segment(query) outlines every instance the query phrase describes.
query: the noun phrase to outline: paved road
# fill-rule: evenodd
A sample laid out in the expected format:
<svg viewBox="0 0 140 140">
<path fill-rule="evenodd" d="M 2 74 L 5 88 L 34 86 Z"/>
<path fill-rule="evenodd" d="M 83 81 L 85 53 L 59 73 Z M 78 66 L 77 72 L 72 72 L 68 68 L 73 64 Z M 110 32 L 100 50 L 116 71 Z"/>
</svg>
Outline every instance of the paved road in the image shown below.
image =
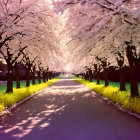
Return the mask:
<svg viewBox="0 0 140 140">
<path fill-rule="evenodd" d="M 127 114 L 120 111 L 116 108 L 103 101 L 98 97 L 97 97 L 95 92 L 92 91 L 87 87 L 70 78 L 65 78 L 47 88 L 39 95 L 35 97 L 23 104 L 13 111 L 11 115 L 1 118 L 0 123 L 0 140 L 18 140 L 16 139 L 25 140 L 140 140 L 140 120 L 137 119 Z"/>
</svg>

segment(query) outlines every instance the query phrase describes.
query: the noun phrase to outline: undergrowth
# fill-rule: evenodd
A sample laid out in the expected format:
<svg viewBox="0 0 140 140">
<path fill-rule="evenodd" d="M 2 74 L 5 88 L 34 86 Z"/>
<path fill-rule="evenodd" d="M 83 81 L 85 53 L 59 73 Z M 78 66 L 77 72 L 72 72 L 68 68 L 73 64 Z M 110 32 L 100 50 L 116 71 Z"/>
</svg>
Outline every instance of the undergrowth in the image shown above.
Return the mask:
<svg viewBox="0 0 140 140">
<path fill-rule="evenodd" d="M 14 88 L 13 91 L 13 93 L 10 93 L 0 92 L 0 114 L 4 109 L 5 107 L 9 107 L 16 103 L 17 103 L 25 98 L 38 91 L 56 82 L 61 78 L 63 77 L 61 76 L 59 76 L 55 78 L 50 80 L 45 83 L 35 84 L 37 85 L 31 85 L 28 87 L 23 87 L 18 89 Z"/>
<path fill-rule="evenodd" d="M 101 84 L 102 85 L 98 85 L 94 82 L 90 82 L 82 79 L 81 78 L 73 77 L 74 78 L 79 82 L 90 88 L 101 95 L 110 99 L 114 102 L 121 104 L 122 106 L 123 107 L 127 109 L 131 110 L 139 114 L 140 114 L 140 98 L 138 97 L 134 97 L 136 98 L 131 97 L 131 96 L 130 92 L 124 91 L 120 91 L 118 87 L 115 87 L 111 86 L 105 87 L 105 86 Z"/>
</svg>

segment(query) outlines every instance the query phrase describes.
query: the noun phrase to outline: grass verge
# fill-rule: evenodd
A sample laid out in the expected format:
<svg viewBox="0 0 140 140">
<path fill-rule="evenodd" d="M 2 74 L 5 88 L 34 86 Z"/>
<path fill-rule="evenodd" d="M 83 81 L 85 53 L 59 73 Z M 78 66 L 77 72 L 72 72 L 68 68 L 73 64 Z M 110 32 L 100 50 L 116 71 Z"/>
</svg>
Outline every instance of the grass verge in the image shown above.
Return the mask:
<svg viewBox="0 0 140 140">
<path fill-rule="evenodd" d="M 29 86 L 30 87 L 23 87 L 18 89 L 14 88 L 13 91 L 13 93 L 8 93 L 0 92 L 0 114 L 4 109 L 5 107 L 9 107 L 16 103 L 17 103 L 25 98 L 38 91 L 46 87 L 51 85 L 56 82 L 64 76 L 57 76 L 59 77 L 55 77 L 55 78 L 50 80 L 45 83 L 38 84 Z"/>
<path fill-rule="evenodd" d="M 0 84 L 0 92 L 6 92 L 7 86 L 6 84 L 2 84 L 1 86 Z M 26 81 L 24 80 L 25 81 L 20 81 L 20 86 L 22 87 L 26 87 Z M 16 88 L 16 81 L 13 81 L 13 88 Z M 40 84 L 39 83 L 38 79 L 35 80 L 36 84 Z M 32 80 L 30 80 L 30 84 L 32 84 Z M 41 82 L 43 82 L 43 79 L 41 79 Z"/>
<path fill-rule="evenodd" d="M 73 76 L 74 79 L 81 83 L 90 88 L 101 95 L 110 99 L 114 102 L 117 103 L 121 104 L 122 106 L 123 107 L 130 110 L 135 112 L 139 114 L 140 114 L 140 99 L 139 97 L 133 98 L 131 97 L 130 92 L 124 91 L 119 91 L 119 89 L 120 88 L 111 86 L 105 87 L 105 86 L 101 84 L 102 85 L 98 85 L 94 82 L 91 82 L 84 80 L 80 78 L 75 77 Z"/>
<path fill-rule="evenodd" d="M 120 83 L 119 82 L 115 82 L 109 81 L 109 85 L 111 86 L 120 88 Z M 130 83 L 126 83 L 125 85 L 126 87 L 126 91 L 129 92 L 130 92 Z M 104 80 L 100 80 L 100 84 L 103 84 L 104 86 L 105 82 Z M 139 96 L 140 94 L 140 82 L 138 85 L 139 91 Z M 91 81 L 96 83 L 97 81 L 98 80 L 94 79 Z"/>
</svg>

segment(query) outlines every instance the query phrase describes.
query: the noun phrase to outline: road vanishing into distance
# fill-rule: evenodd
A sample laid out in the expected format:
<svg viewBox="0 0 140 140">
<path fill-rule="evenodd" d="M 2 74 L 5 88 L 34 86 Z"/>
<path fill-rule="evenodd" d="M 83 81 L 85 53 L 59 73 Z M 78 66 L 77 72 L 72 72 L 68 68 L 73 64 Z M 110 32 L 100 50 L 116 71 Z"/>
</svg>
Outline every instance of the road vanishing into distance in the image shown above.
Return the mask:
<svg viewBox="0 0 140 140">
<path fill-rule="evenodd" d="M 121 111 L 107 102 L 101 99 L 95 92 L 91 90 L 87 87 L 79 83 L 75 80 L 69 77 L 64 77 L 64 78 L 52 85 L 44 89 L 39 94 L 16 108 L 12 113 L 7 115 L 0 118 L 0 140 L 140 140 L 140 120 Z"/>
</svg>

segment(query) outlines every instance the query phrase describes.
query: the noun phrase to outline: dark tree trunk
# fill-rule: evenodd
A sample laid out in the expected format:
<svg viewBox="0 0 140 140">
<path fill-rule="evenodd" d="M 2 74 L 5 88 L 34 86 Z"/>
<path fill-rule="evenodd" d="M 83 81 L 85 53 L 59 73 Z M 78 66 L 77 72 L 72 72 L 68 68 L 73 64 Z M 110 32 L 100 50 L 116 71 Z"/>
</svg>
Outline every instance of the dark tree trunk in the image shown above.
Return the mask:
<svg viewBox="0 0 140 140">
<path fill-rule="evenodd" d="M 138 59 L 136 58 L 137 56 L 136 51 L 136 47 L 134 46 L 129 42 L 130 43 L 126 42 L 127 47 L 126 50 L 126 54 L 129 64 L 130 78 L 130 82 L 131 96 L 134 97 L 139 96 L 138 83 L 137 75 L 138 75 L 137 71 Z"/>
<path fill-rule="evenodd" d="M 50 72 L 48 72 L 48 79 L 50 79 Z"/>
<path fill-rule="evenodd" d="M 35 71 L 33 71 L 32 74 L 32 84 L 35 85 L 36 84 L 35 81 Z"/>
<path fill-rule="evenodd" d="M 86 80 L 88 80 L 88 72 L 86 72 Z"/>
<path fill-rule="evenodd" d="M 36 72 L 38 73 L 38 83 L 41 83 L 41 78 L 40 71 Z"/>
<path fill-rule="evenodd" d="M 87 77 L 85 76 L 87 76 L 85 72 L 84 77 L 84 79 L 87 80 Z"/>
<path fill-rule="evenodd" d="M 8 71 L 7 72 L 7 88 L 6 92 L 8 93 L 13 92 L 13 71 L 11 70 L 13 70 L 11 65 L 9 64 L 7 64 Z"/>
<path fill-rule="evenodd" d="M 125 85 L 125 81 L 124 68 L 120 68 L 120 91 L 126 91 Z"/>
<path fill-rule="evenodd" d="M 137 75 L 137 68 L 135 67 L 130 67 L 130 84 L 131 92 L 131 96 L 134 97 L 139 96 L 138 84 Z"/>
<path fill-rule="evenodd" d="M 54 75 L 53 74 L 55 73 L 51 72 L 51 79 L 53 79 Z"/>
<path fill-rule="evenodd" d="M 89 81 L 92 82 L 92 71 L 90 69 L 89 74 Z"/>
<path fill-rule="evenodd" d="M 83 72 L 83 78 L 85 81 L 85 74 Z"/>
<path fill-rule="evenodd" d="M 26 68 L 26 87 L 30 86 L 30 68 Z"/>
<path fill-rule="evenodd" d="M 49 72 L 49 79 L 52 79 L 52 72 Z"/>
<path fill-rule="evenodd" d="M 53 72 L 51 72 L 51 79 L 53 79 Z"/>
<path fill-rule="evenodd" d="M 81 76 L 82 74 L 82 79 L 84 79 L 84 77 L 82 73 Z"/>
<path fill-rule="evenodd" d="M 55 77 L 55 73 L 53 71 L 53 79 Z"/>
<path fill-rule="evenodd" d="M 100 71 L 97 71 L 97 84 L 101 85 L 100 84 Z"/>
<path fill-rule="evenodd" d="M 48 76 L 49 76 L 47 71 L 46 75 L 46 79 L 48 82 Z"/>
<path fill-rule="evenodd" d="M 86 73 L 84 73 L 84 80 L 86 80 Z"/>
<path fill-rule="evenodd" d="M 86 75 L 88 82 L 89 80 L 89 72 L 87 72 Z"/>
<path fill-rule="evenodd" d="M 108 79 L 108 69 L 106 68 L 104 68 L 104 74 L 105 84 L 106 88 L 109 84 Z"/>
<path fill-rule="evenodd" d="M 18 64 L 15 69 L 16 77 L 16 87 L 17 89 L 20 88 L 20 69 Z"/>
<path fill-rule="evenodd" d="M 47 73 L 43 72 L 43 82 L 46 83 L 46 74 Z"/>
</svg>

